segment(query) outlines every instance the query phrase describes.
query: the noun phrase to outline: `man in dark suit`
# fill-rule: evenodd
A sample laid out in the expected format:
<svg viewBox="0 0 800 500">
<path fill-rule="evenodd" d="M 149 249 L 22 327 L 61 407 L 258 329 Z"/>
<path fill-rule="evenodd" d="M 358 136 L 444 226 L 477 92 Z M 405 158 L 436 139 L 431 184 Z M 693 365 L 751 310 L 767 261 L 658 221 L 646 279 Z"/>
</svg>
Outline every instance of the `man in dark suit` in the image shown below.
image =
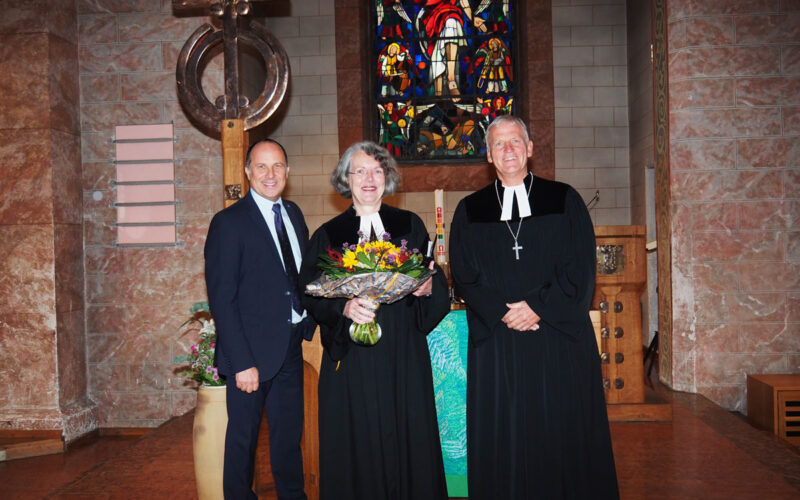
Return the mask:
<svg viewBox="0 0 800 500">
<path fill-rule="evenodd" d="M 303 373 L 301 345 L 303 337 L 310 341 L 315 326 L 300 304 L 297 274 L 308 239 L 308 230 L 298 205 L 280 198 L 290 172 L 284 148 L 277 142 L 267 139 L 254 144 L 248 152 L 245 169 L 251 188 L 249 193 L 236 203 L 216 214 L 211 222 L 205 246 L 205 274 L 210 307 L 217 326 L 218 336 L 215 356 L 219 372 L 226 376 L 228 423 L 226 435 L 223 480 L 225 498 L 231 500 L 258 498 L 252 490 L 255 451 L 262 412 L 266 409 L 269 429 L 271 467 L 279 499 L 305 499 L 300 443 L 303 425 Z"/>
</svg>

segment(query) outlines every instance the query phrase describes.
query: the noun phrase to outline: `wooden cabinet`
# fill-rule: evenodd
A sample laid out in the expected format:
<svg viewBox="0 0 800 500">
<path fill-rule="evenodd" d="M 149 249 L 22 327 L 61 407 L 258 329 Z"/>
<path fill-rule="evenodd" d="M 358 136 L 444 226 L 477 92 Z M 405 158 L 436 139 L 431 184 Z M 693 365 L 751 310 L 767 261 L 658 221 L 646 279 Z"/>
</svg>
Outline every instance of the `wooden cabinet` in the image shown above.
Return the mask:
<svg viewBox="0 0 800 500">
<path fill-rule="evenodd" d="M 767 430 L 796 446 L 800 446 L 800 374 L 747 374 L 747 410 L 748 420 L 756 427 Z"/>
</svg>

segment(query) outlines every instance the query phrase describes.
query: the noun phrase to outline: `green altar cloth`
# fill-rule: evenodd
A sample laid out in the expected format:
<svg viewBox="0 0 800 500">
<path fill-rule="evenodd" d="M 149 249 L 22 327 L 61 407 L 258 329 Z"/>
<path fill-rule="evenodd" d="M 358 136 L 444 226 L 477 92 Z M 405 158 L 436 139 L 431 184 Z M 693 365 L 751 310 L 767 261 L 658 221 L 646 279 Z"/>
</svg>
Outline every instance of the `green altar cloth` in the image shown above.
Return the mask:
<svg viewBox="0 0 800 500">
<path fill-rule="evenodd" d="M 436 407 L 448 492 L 449 497 L 468 497 L 467 484 L 466 413 L 466 380 L 468 331 L 465 310 L 451 311 L 427 337 L 431 360 Z"/>
</svg>

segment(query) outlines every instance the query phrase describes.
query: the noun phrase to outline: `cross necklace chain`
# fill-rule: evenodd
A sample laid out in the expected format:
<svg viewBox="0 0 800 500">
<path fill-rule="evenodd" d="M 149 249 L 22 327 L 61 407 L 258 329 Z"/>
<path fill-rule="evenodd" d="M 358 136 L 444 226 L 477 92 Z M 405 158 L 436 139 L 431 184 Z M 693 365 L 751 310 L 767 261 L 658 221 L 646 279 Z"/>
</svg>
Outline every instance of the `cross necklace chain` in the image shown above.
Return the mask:
<svg viewBox="0 0 800 500">
<path fill-rule="evenodd" d="M 523 220 L 521 216 L 520 218 L 516 232 L 516 234 L 511 228 L 511 226 L 508 221 L 504 221 L 508 229 L 508 230 L 514 241 L 514 245 L 512 249 L 515 253 L 515 259 L 519 261 L 519 251 L 524 248 L 518 242 L 518 238 L 520 233 L 521 227 Z M 498 202 L 500 204 L 501 212 L 503 208 L 502 203 L 499 194 L 499 190 L 497 186 L 497 178 L 494 183 L 494 185 Z M 532 189 L 533 181 L 531 181 L 531 185 L 528 187 L 527 194 L 528 198 L 530 198 L 530 194 Z M 515 201 L 512 199 L 511 204 Z"/>
</svg>

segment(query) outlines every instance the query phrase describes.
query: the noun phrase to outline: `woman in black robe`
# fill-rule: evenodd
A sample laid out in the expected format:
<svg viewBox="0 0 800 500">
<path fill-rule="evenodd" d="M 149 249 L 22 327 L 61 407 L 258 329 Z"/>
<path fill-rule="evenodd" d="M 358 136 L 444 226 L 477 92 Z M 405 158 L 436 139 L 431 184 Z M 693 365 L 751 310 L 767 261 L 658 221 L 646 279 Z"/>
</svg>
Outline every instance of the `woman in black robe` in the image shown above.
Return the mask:
<svg viewBox="0 0 800 500">
<path fill-rule="evenodd" d="M 374 314 L 367 298 L 335 299 L 304 296 L 303 305 L 320 324 L 324 350 L 319 381 L 320 492 L 321 500 L 428 499 L 446 499 L 447 494 L 435 406 L 430 360 L 426 336 L 449 311 L 446 279 L 440 271 L 412 294 L 392 304 L 382 304 Z M 353 199 L 353 205 L 343 213 L 324 224 L 313 235 L 301 269 L 300 280 L 302 288 L 322 274 L 316 266 L 319 256 L 329 249 L 340 251 L 344 243 L 356 244 L 360 234 L 380 238 L 387 231 L 395 245 L 406 239 L 408 248 L 426 249 L 429 240 L 427 230 L 419 217 L 411 212 L 385 205 L 381 201 L 384 196 L 393 193 L 399 180 L 399 173 L 394 160 L 385 148 L 370 142 L 361 142 L 350 147 L 344 154 L 331 178 L 333 185 L 344 197 Z M 381 339 L 373 346 L 362 346 L 351 341 L 348 330 L 352 323 L 367 323 L 376 316 L 382 331 Z"/>
</svg>

